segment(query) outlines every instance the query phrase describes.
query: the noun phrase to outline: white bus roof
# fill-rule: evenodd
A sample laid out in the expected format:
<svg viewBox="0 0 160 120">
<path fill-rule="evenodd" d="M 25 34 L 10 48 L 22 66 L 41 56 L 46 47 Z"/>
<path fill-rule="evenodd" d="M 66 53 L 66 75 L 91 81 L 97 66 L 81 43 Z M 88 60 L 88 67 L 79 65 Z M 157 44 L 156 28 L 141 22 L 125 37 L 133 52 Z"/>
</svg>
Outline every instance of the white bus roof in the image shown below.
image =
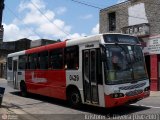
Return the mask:
<svg viewBox="0 0 160 120">
<path fill-rule="evenodd" d="M 23 55 L 25 54 L 25 50 L 23 51 L 17 52 L 9 54 L 8 55 L 7 57 L 13 57 Z"/>
<path fill-rule="evenodd" d="M 66 47 L 67 46 L 77 45 L 90 42 L 96 42 L 101 40 L 101 38 L 102 34 L 97 34 L 99 35 L 95 35 L 83 37 L 75 39 L 68 40 L 66 43 Z"/>
<path fill-rule="evenodd" d="M 93 42 L 97 42 L 101 40 L 101 37 L 104 35 L 111 34 L 115 35 L 113 34 L 118 35 L 116 34 L 123 35 L 131 36 L 133 35 L 118 33 L 102 33 L 104 34 L 99 34 L 88 36 L 75 39 L 68 40 L 66 43 L 66 46 L 79 45 L 85 43 Z"/>
</svg>

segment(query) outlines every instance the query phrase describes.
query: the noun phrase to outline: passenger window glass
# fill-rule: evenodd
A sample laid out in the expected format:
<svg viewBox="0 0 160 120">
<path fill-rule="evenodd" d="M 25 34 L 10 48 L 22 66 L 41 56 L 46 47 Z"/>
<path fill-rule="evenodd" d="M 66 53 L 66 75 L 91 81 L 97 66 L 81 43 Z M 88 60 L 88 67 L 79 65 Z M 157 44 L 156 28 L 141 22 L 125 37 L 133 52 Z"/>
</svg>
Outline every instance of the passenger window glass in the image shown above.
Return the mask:
<svg viewBox="0 0 160 120">
<path fill-rule="evenodd" d="M 41 52 L 43 53 L 39 53 L 39 63 L 38 64 L 40 69 L 48 69 L 48 52 Z"/>
<path fill-rule="evenodd" d="M 26 66 L 26 56 L 24 55 L 20 56 L 19 55 L 19 59 L 18 68 L 20 70 L 24 70 Z"/>
<path fill-rule="evenodd" d="M 103 84 L 102 73 L 102 65 L 101 56 L 100 49 L 98 49 L 97 52 L 97 68 L 98 66 L 97 71 L 97 76 L 98 84 L 102 84 L 101 85 Z"/>
<path fill-rule="evenodd" d="M 64 67 L 63 62 L 63 49 L 57 49 L 50 51 L 50 63 L 51 69 L 63 69 L 64 68 L 63 65 Z"/>
<path fill-rule="evenodd" d="M 65 50 L 65 69 L 78 69 L 79 67 L 79 47 L 77 46 L 73 46 L 71 47 L 67 47 Z"/>
<path fill-rule="evenodd" d="M 28 64 L 29 62 L 28 67 L 30 69 L 35 69 L 39 68 L 38 65 L 38 54 L 31 54 L 30 56 L 29 54 L 28 60 Z"/>
<path fill-rule="evenodd" d="M 96 71 L 97 73 L 96 68 L 97 67 L 96 64 L 97 60 L 96 62 L 96 55 L 97 57 L 96 52 L 97 51 L 91 51 L 90 54 L 91 55 L 90 60 L 91 58 L 90 62 L 91 66 L 90 65 L 91 71 L 91 81 L 93 82 L 97 82 L 96 75 Z"/>
</svg>

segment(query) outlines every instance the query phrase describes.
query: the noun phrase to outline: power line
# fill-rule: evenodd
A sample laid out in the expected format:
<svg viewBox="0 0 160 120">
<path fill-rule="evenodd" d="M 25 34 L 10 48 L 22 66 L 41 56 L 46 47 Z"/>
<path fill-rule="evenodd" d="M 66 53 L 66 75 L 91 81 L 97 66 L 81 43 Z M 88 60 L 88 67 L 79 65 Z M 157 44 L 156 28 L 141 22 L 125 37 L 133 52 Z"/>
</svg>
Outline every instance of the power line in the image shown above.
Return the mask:
<svg viewBox="0 0 160 120">
<path fill-rule="evenodd" d="M 5 7 L 16 17 L 19 21 L 23 21 L 19 18 L 20 17 L 16 15 L 13 11 L 14 10 L 11 10 L 6 4 Z M 41 40 L 42 38 L 37 32 L 33 31 Z M 30 35 L 29 35 L 30 37 L 32 36 Z M 27 38 L 28 38 L 28 37 L 27 36 Z"/>
<path fill-rule="evenodd" d="M 102 8 L 95 6 L 93 6 L 93 5 L 82 2 L 75 0 L 71 0 L 71 1 L 81 4 L 91 7 L 101 10 Z M 140 17 L 129 15 L 127 16 L 131 17 L 140 19 L 147 20 L 147 19 Z M 125 14 L 119 14 L 121 15 L 125 15 L 126 16 Z"/>
<path fill-rule="evenodd" d="M 102 8 L 98 7 L 84 2 L 82 2 L 75 0 L 69 0 L 79 4 L 85 5 L 89 7 L 95 8 L 101 10 L 104 8 Z M 124 16 L 126 16 L 139 19 L 146 20 L 148 21 L 148 19 L 141 17 L 131 15 L 127 14 L 129 15 L 125 14 L 121 13 L 121 15 L 119 12 L 119 15 Z M 160 21 L 154 21 L 156 22 L 160 22 Z M 160 4 L 156 4 L 156 5 L 160 5 Z M 152 4 L 154 4 L 153 2 Z M 149 3 L 149 2 L 148 1 L 148 3 Z M 104 10 L 105 10 L 106 9 L 104 9 Z"/>
<path fill-rule="evenodd" d="M 75 0 L 70 0 L 72 1 L 76 3 L 77 3 L 87 6 L 98 9 L 100 9 L 98 10 L 103 9 L 94 5 L 88 4 L 89 3 L 82 2 Z"/>
<path fill-rule="evenodd" d="M 37 7 L 32 1 L 33 0 L 30 0 L 31 4 L 43 15 L 46 19 L 58 29 L 65 34 L 69 36 L 71 35 L 67 32 L 63 30 L 50 20 L 40 9 L 40 8 Z"/>
<path fill-rule="evenodd" d="M 106 5 L 104 3 L 103 5 L 99 3 L 95 3 L 90 1 L 81 0 L 81 1 L 86 3 L 89 4 L 93 5 L 97 7 L 102 8 L 106 7 Z"/>
</svg>

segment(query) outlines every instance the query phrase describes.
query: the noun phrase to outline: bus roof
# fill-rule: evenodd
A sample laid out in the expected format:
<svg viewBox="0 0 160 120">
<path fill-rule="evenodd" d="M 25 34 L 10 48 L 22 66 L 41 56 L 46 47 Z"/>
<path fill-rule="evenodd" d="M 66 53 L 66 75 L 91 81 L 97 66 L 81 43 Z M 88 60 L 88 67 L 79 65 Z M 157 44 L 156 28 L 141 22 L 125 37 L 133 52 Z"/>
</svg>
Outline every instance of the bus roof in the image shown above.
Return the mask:
<svg viewBox="0 0 160 120">
<path fill-rule="evenodd" d="M 102 34 L 97 34 L 99 35 L 95 35 L 84 37 L 79 38 L 75 39 L 68 40 L 66 43 L 66 46 L 78 45 L 90 42 L 97 42 L 101 40 L 101 38 Z"/>
<path fill-rule="evenodd" d="M 97 35 L 94 35 L 86 37 L 76 38 L 78 39 L 73 39 L 65 41 L 55 43 L 47 45 L 34 48 L 33 48 L 26 50 L 26 53 L 29 54 L 38 52 L 45 51 L 53 49 L 62 48 L 75 45 L 79 45 L 85 43 L 98 41 L 102 40 L 100 39 L 102 35 L 100 34 Z"/>
<path fill-rule="evenodd" d="M 21 55 L 24 55 L 25 54 L 25 50 L 23 51 L 21 51 L 9 54 L 8 55 L 7 57 L 13 57 Z"/>
<path fill-rule="evenodd" d="M 8 57 L 10 57 L 22 55 L 26 53 L 28 54 L 33 53 L 44 51 L 46 50 L 46 51 L 51 49 L 62 48 L 75 45 L 78 45 L 91 42 L 98 42 L 100 41 L 102 36 L 105 35 L 110 34 L 114 34 L 118 35 L 116 34 L 125 35 L 131 36 L 131 35 L 119 33 L 104 33 L 102 34 L 98 34 L 85 37 L 78 38 L 65 41 L 55 43 L 51 44 L 38 47 L 29 49 L 27 50 L 22 51 L 9 54 Z"/>
</svg>

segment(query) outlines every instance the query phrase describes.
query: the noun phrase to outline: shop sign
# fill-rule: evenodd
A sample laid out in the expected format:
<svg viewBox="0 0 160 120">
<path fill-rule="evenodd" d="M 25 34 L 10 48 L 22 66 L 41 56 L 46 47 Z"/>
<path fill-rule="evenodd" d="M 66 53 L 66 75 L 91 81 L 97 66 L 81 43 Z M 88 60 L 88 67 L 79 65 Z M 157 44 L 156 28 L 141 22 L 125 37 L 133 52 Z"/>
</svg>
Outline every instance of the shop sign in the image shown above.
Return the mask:
<svg viewBox="0 0 160 120">
<path fill-rule="evenodd" d="M 149 24 L 145 23 L 141 24 L 140 24 L 126 27 L 122 28 L 122 32 L 125 34 L 128 34 L 136 36 L 144 36 L 149 35 L 150 31 L 150 29 Z"/>
<path fill-rule="evenodd" d="M 160 37 L 156 38 L 150 38 L 150 39 L 147 43 L 148 53 L 151 54 L 160 54 Z"/>
</svg>

